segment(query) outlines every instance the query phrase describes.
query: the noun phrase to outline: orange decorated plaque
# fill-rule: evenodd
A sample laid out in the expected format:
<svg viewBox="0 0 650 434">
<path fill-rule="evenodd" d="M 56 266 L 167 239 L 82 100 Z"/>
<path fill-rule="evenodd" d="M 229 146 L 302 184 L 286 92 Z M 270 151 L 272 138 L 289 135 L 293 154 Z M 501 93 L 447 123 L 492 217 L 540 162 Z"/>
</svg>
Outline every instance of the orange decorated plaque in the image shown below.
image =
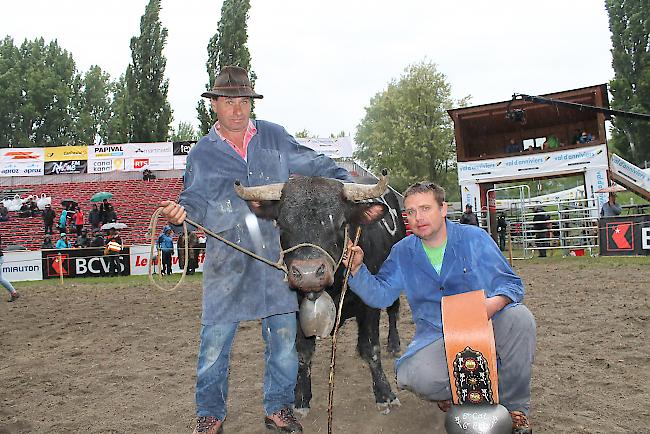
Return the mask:
<svg viewBox="0 0 650 434">
<path fill-rule="evenodd" d="M 453 402 L 458 405 L 465 404 L 498 404 L 498 389 L 497 360 L 492 322 L 488 319 L 485 304 L 485 296 L 483 290 L 478 290 L 441 298 L 444 341 L 452 393 Z"/>
</svg>

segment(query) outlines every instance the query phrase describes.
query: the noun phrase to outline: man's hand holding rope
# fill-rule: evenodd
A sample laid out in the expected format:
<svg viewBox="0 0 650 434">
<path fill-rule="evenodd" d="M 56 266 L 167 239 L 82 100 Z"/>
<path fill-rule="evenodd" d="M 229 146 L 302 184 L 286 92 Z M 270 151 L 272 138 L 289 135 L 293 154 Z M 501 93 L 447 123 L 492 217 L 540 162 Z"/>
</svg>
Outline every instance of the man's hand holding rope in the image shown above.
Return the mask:
<svg viewBox="0 0 650 434">
<path fill-rule="evenodd" d="M 350 271 L 352 275 L 356 274 L 363 262 L 364 257 L 364 253 L 361 247 L 357 245 L 355 246 L 351 240 L 348 240 L 347 250 L 344 254 L 342 258 L 342 262 L 346 268 L 350 268 Z M 349 265 L 350 257 L 352 257 L 352 263 Z"/>
<path fill-rule="evenodd" d="M 187 214 L 184 207 L 175 202 L 171 201 L 160 201 L 160 207 L 162 208 L 161 213 L 162 217 L 164 218 L 172 224 L 176 225 L 180 225 L 186 220 Z"/>
</svg>

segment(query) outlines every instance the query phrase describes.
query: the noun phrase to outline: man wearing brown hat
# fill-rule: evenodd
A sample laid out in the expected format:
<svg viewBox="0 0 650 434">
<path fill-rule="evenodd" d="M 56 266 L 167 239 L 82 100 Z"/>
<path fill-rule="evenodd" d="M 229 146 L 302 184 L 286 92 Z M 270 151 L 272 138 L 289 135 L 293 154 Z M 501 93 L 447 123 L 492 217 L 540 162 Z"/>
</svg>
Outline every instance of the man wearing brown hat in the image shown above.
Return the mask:
<svg viewBox="0 0 650 434">
<path fill-rule="evenodd" d="M 184 182 L 185 187 L 178 202 L 162 201 L 163 215 L 171 224 L 180 225 L 187 217 L 249 250 L 274 262 L 280 257 L 279 233 L 273 222 L 257 219 L 234 191 L 234 182 L 238 180 L 248 187 L 287 181 L 291 174 L 328 177 L 351 181 L 350 175 L 328 158 L 302 146 L 281 126 L 270 122 L 250 119 L 251 99 L 263 97 L 253 90 L 246 69 L 228 65 L 221 70 L 211 90 L 203 93 L 209 99 L 218 120 L 208 133 L 193 147 L 188 156 Z M 264 422 L 267 428 L 290 433 L 302 432 L 302 427 L 293 414 L 294 392 L 298 368 L 298 359 L 295 345 L 297 299 L 284 280 L 284 273 L 233 249 L 218 240 L 208 239 L 203 276 L 203 305 L 196 387 L 197 424 L 194 433 L 216 434 L 223 432 L 222 424 L 225 419 L 228 388 L 228 368 L 232 343 L 240 321 L 262 319 L 262 336 L 266 344 L 263 401 L 266 416 Z"/>
</svg>

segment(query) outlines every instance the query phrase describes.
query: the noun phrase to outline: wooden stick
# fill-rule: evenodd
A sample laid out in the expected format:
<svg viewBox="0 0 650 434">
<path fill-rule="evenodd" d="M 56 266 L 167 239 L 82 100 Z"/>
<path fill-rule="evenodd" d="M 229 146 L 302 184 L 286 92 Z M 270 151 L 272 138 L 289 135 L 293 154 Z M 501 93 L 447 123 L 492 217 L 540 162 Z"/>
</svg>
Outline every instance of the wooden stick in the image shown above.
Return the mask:
<svg viewBox="0 0 650 434">
<path fill-rule="evenodd" d="M 330 363 L 329 382 L 328 407 L 328 434 L 332 434 L 333 407 L 334 387 L 335 366 L 336 356 L 337 335 L 340 324 L 344 299 L 347 289 L 347 284 L 350 273 L 350 267 L 346 267 L 346 270 L 341 292 L 336 320 L 332 342 L 331 359 Z M 361 232 L 361 227 L 358 227 L 355 236 L 353 246 L 357 246 Z M 354 251 L 348 251 L 349 260 L 348 264 L 351 264 L 354 257 Z"/>
</svg>

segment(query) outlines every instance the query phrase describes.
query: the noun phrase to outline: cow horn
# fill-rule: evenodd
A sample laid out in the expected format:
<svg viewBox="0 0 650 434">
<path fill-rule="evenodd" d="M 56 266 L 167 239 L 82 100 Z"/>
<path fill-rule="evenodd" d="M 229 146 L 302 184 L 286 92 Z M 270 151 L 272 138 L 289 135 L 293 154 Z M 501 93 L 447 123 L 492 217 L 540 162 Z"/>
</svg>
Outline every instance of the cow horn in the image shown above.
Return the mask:
<svg viewBox="0 0 650 434">
<path fill-rule="evenodd" d="M 249 201 L 262 201 L 279 200 L 281 196 L 281 192 L 284 186 L 284 183 L 280 183 L 251 187 L 243 187 L 238 179 L 235 183 L 234 188 L 236 193 L 241 199 Z"/>
<path fill-rule="evenodd" d="M 386 190 L 388 185 L 387 169 L 383 169 L 380 177 L 377 183 L 373 185 L 369 185 L 352 183 L 348 183 L 344 184 L 344 192 L 346 199 L 353 201 L 361 201 L 382 196 Z"/>
</svg>

